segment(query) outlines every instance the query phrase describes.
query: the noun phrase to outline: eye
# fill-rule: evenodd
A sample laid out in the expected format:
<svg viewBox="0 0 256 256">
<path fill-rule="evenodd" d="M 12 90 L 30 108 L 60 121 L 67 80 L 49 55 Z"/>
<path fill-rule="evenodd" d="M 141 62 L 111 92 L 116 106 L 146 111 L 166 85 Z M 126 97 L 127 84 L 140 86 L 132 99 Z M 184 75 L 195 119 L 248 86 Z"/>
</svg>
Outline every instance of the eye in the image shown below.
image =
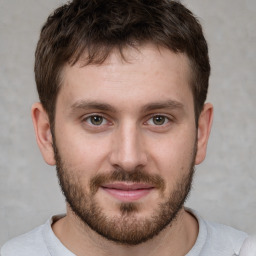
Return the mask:
<svg viewBox="0 0 256 256">
<path fill-rule="evenodd" d="M 107 120 L 102 116 L 98 115 L 92 115 L 88 117 L 84 120 L 88 123 L 93 126 L 98 126 L 102 125 L 107 124 Z"/>
<path fill-rule="evenodd" d="M 169 118 L 165 117 L 167 116 L 160 115 L 156 115 L 152 117 L 148 120 L 148 124 L 151 125 L 161 126 L 167 124 L 169 122 Z"/>
</svg>

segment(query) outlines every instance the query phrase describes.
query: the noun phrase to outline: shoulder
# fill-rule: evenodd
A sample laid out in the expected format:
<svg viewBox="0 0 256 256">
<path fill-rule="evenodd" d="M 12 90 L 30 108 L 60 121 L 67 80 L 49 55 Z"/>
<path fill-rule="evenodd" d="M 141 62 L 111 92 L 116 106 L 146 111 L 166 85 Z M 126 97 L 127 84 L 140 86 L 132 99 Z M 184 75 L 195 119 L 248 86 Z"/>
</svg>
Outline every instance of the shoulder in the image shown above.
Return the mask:
<svg viewBox="0 0 256 256">
<path fill-rule="evenodd" d="M 189 209 L 189 213 L 190 212 L 197 218 L 199 225 L 199 232 L 197 240 L 193 250 L 197 252 L 200 252 L 199 255 L 238 255 L 243 243 L 248 236 L 245 232 L 240 231 L 229 226 L 218 223 L 207 221 L 200 217 L 198 213 L 193 210 Z M 190 254 L 193 255 L 195 254 Z"/>
<path fill-rule="evenodd" d="M 40 255 L 45 256 L 49 255 L 44 240 L 42 232 L 43 232 L 44 225 L 41 225 L 33 230 L 25 234 L 24 234 L 12 239 L 5 244 L 4 245 L 1 249 L 1 251 L 0 255 L 3 256 L 21 256 Z"/>
<path fill-rule="evenodd" d="M 248 236 L 245 232 L 235 229 L 229 226 L 217 223 L 206 221 L 204 221 L 206 225 L 207 231 L 208 234 L 211 239 L 224 243 L 224 244 L 229 243 L 230 245 L 234 245 L 234 248 L 237 244 L 238 245 L 240 246 Z"/>
<path fill-rule="evenodd" d="M 251 236 L 247 238 L 243 244 L 243 246 L 242 247 L 239 255 L 242 256 L 255 256 L 256 254 L 256 236 Z"/>
<path fill-rule="evenodd" d="M 222 254 L 232 252 L 234 256 L 235 255 L 239 255 L 240 250 L 245 240 L 248 236 L 245 232 L 240 231 L 233 228 L 232 227 L 217 223 L 205 221 L 207 231 L 207 235 L 206 248 L 207 248 L 211 251 L 219 251 L 224 253 Z"/>
</svg>

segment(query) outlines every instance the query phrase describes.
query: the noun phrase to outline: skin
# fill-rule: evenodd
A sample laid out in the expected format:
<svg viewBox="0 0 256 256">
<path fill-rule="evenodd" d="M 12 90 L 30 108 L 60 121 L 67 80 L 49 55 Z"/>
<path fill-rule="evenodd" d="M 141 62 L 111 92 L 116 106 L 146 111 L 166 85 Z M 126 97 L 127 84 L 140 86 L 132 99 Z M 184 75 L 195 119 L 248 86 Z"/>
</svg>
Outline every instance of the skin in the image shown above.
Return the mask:
<svg viewBox="0 0 256 256">
<path fill-rule="evenodd" d="M 157 189 L 153 189 L 146 195 L 137 200 L 140 204 L 139 211 L 135 213 L 136 219 L 149 218 L 158 206 L 158 202 L 162 202 L 170 193 L 178 180 L 183 176 L 188 174 L 193 157 L 195 142 L 197 146 L 197 153 L 195 157 L 195 164 L 200 164 L 204 159 L 213 116 L 213 108 L 211 104 L 205 104 L 198 121 L 198 129 L 196 129 L 193 99 L 190 83 L 191 77 L 188 57 L 183 54 L 176 54 L 166 49 L 159 49 L 151 45 L 145 45 L 138 50 L 132 49 L 125 49 L 125 55 L 128 61 L 122 60 L 119 54 L 114 51 L 102 65 L 91 65 L 83 67 L 78 63 L 73 66 L 66 65 L 63 71 L 62 83 L 56 104 L 55 131 L 56 143 L 60 154 L 66 165 L 84 186 L 85 191 L 89 193 L 88 182 L 94 175 L 108 172 L 115 167 L 120 167 L 129 172 L 140 166 L 150 174 L 158 174 L 165 180 L 165 188 L 162 195 Z M 193 246 L 196 240 L 198 232 L 198 224 L 195 218 L 182 207 L 175 221 L 154 238 L 136 246 L 125 246 L 106 240 L 81 222 L 67 204 L 67 215 L 53 225 L 53 230 L 62 243 L 78 256 L 89 255 L 157 255 L 185 255 Z M 55 165 L 54 153 L 52 147 L 52 138 L 48 117 L 40 103 L 35 103 L 32 108 L 32 116 L 38 144 L 45 161 L 50 165 Z M 95 195 L 95 199 L 102 208 L 107 216 L 120 216 L 119 204 L 120 200 L 112 196 L 103 189 L 99 189 Z M 99 115 L 104 117 L 103 124 L 96 126 L 91 123 L 90 115 Z M 163 125 L 155 125 L 153 117 L 157 115 L 165 117 Z M 109 108 L 102 109 L 94 103 L 103 104 Z M 198 138 L 196 143 L 196 134 Z"/>
</svg>

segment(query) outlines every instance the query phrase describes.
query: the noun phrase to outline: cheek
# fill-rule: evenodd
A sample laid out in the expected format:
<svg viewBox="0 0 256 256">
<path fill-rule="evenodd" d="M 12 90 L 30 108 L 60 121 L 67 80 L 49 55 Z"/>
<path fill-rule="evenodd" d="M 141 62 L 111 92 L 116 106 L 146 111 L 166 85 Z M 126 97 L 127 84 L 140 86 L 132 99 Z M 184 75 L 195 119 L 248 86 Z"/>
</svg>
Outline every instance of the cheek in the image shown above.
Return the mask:
<svg viewBox="0 0 256 256">
<path fill-rule="evenodd" d="M 186 136 L 182 135 L 172 136 L 159 141 L 158 142 L 157 146 L 152 148 L 151 152 L 151 156 L 153 164 L 155 165 L 158 170 L 160 175 L 164 178 L 169 181 L 175 181 L 179 177 L 186 174 L 190 171 L 194 158 L 195 136 Z"/>
<path fill-rule="evenodd" d="M 70 169 L 78 170 L 84 174 L 84 172 L 90 175 L 97 174 L 98 170 L 102 168 L 102 164 L 107 156 L 107 152 L 109 147 L 109 143 L 107 139 L 99 136 L 85 134 L 84 132 L 71 132 L 73 131 L 67 132 L 67 131 L 59 134 L 58 138 L 56 138 L 57 142 L 58 149 L 61 156 L 63 162 L 70 167 Z"/>
</svg>

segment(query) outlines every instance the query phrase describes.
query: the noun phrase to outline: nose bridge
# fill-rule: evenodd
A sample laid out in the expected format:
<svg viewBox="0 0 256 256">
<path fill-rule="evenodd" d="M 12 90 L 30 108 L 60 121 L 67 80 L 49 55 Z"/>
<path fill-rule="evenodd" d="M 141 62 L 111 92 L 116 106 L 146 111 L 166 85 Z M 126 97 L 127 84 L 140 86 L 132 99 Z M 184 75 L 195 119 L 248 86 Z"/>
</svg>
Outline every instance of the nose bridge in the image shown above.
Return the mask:
<svg viewBox="0 0 256 256">
<path fill-rule="evenodd" d="M 128 120 L 121 124 L 118 128 L 113 139 L 113 145 L 111 155 L 111 161 L 112 165 L 118 166 L 126 170 L 134 170 L 134 168 L 143 166 L 146 164 L 147 158 L 145 150 L 143 144 L 143 140 L 141 131 L 134 121 L 130 121 L 132 120 Z"/>
</svg>

